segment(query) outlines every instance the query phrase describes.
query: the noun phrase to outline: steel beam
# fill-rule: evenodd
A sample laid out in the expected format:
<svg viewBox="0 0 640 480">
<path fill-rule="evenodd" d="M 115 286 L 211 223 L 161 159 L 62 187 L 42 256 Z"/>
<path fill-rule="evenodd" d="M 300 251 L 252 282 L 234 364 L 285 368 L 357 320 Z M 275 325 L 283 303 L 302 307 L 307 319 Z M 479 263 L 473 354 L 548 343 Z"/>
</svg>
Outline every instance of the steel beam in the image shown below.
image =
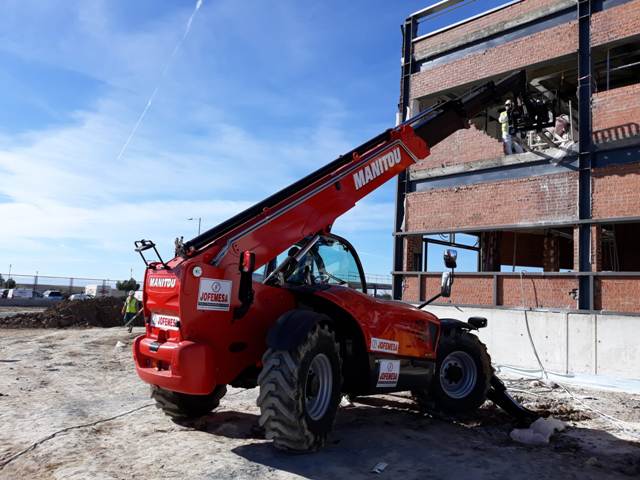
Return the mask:
<svg viewBox="0 0 640 480">
<path fill-rule="evenodd" d="M 410 86 L 413 62 L 412 41 L 417 33 L 417 22 L 416 17 L 409 17 L 405 22 L 403 26 L 402 77 L 399 106 L 401 123 L 408 119 L 407 113 L 410 102 Z M 394 231 L 396 233 L 401 232 L 405 213 L 405 199 L 408 187 L 408 172 L 399 173 L 396 192 Z M 403 238 L 399 236 L 394 236 L 394 248 L 393 255 L 394 261 L 393 270 L 398 271 L 403 270 L 404 248 Z M 393 287 L 392 294 L 394 299 L 401 299 L 402 291 L 403 277 L 395 275 L 392 282 Z"/>
<path fill-rule="evenodd" d="M 582 221 L 591 219 L 591 167 L 593 150 L 591 109 L 592 85 L 591 35 L 590 29 L 592 6 L 592 0 L 578 0 L 578 86 L 579 108 L 579 144 L 578 167 L 579 171 L 578 190 L 578 218 Z M 585 223 L 579 223 L 578 228 L 578 264 L 580 273 L 592 271 L 591 252 L 592 237 L 590 224 Z M 587 277 L 579 277 L 579 309 L 590 310 L 593 304 L 593 297 L 592 284 Z"/>
</svg>

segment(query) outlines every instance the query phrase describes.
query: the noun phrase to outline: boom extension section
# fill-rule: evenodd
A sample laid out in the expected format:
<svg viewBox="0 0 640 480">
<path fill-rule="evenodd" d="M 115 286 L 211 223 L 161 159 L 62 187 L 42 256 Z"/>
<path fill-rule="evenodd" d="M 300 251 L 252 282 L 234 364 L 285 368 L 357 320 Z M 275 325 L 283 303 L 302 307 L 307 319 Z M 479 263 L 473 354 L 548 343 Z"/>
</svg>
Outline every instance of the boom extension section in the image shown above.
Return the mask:
<svg viewBox="0 0 640 480">
<path fill-rule="evenodd" d="M 424 111 L 393 129 L 389 129 L 300 180 L 215 227 L 180 245 L 176 253 L 184 257 L 191 257 L 206 250 L 212 264 L 222 268 L 238 263 L 238 255 L 245 250 L 255 252 L 255 266 L 259 267 L 292 244 L 310 235 L 329 230 L 335 220 L 350 209 L 361 199 L 416 162 L 428 156 L 430 148 L 459 129 L 468 128 L 470 119 L 508 93 L 519 95 L 526 86 L 524 72 L 518 72 L 497 83 L 490 82 L 456 99 L 444 102 Z"/>
</svg>

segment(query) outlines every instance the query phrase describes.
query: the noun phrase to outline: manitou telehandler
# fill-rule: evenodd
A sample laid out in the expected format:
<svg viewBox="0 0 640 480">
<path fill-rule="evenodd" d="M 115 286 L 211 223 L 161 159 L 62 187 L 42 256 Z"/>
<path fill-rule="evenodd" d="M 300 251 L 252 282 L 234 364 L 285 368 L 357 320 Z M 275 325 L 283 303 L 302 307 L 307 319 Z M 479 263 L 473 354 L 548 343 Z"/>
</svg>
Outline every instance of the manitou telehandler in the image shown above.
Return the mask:
<svg viewBox="0 0 640 480">
<path fill-rule="evenodd" d="M 296 451 L 316 450 L 325 443 L 343 395 L 360 396 L 410 390 L 424 408 L 452 413 L 474 411 L 488 398 L 526 423 L 536 416 L 514 402 L 494 373 L 485 346 L 470 331 L 486 326 L 485 318 L 472 317 L 467 322 L 441 318 L 406 303 L 376 299 L 367 294 L 366 279 L 358 256 L 349 242 L 330 232 L 333 222 L 362 198 L 429 154 L 429 149 L 458 129 L 468 127 L 471 118 L 509 94 L 524 102 L 519 128 L 535 129 L 549 122 L 540 104 L 529 101 L 524 73 L 517 73 L 496 84 L 491 82 L 457 99 L 444 102 L 383 133 L 263 201 L 187 242 L 176 241 L 176 257 L 164 263 L 152 241 L 137 240 L 136 247 L 146 264 L 143 299 L 146 332 L 134 341 L 133 352 L 137 373 L 149 385 L 158 406 L 175 419 L 205 415 L 217 407 L 228 385 L 246 388 L 259 386 L 260 424 L 277 448 Z M 442 296 L 449 296 L 456 261 L 455 251 L 448 251 L 444 261 L 451 271 L 443 273 Z M 143 252 L 152 249 L 159 261 L 148 262 Z"/>
</svg>

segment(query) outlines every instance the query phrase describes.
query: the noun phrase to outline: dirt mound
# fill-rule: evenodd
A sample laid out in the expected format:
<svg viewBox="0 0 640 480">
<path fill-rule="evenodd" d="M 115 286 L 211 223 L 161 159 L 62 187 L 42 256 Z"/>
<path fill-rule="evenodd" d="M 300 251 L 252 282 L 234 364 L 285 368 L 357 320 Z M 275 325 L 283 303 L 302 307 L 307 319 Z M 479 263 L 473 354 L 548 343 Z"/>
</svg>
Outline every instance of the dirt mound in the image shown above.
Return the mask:
<svg viewBox="0 0 640 480">
<path fill-rule="evenodd" d="M 0 318 L 0 328 L 55 328 L 78 327 L 114 327 L 123 325 L 121 311 L 123 299 L 108 297 L 76 301 L 63 301 L 48 308 L 44 312 L 23 313 Z M 142 318 L 136 319 L 136 325 L 143 325 Z"/>
</svg>

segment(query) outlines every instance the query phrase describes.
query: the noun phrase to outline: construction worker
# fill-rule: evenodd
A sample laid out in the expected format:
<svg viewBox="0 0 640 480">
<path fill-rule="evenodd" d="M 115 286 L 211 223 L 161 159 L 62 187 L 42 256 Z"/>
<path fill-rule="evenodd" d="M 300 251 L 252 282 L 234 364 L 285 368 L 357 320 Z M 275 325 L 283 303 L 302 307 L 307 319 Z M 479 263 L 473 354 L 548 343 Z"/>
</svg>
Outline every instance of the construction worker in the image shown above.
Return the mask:
<svg viewBox="0 0 640 480">
<path fill-rule="evenodd" d="M 134 290 L 129 291 L 122 308 L 123 320 L 123 324 L 127 324 L 140 310 L 138 306 L 138 302 L 134 295 Z"/>
<path fill-rule="evenodd" d="M 510 155 L 514 153 L 523 153 L 524 151 L 518 142 L 514 141 L 512 134 L 516 132 L 513 123 L 513 116 L 514 112 L 513 103 L 509 98 L 505 102 L 505 111 L 502 111 L 498 119 L 501 125 L 502 137 L 504 148 L 504 152 L 506 155 Z"/>
</svg>

